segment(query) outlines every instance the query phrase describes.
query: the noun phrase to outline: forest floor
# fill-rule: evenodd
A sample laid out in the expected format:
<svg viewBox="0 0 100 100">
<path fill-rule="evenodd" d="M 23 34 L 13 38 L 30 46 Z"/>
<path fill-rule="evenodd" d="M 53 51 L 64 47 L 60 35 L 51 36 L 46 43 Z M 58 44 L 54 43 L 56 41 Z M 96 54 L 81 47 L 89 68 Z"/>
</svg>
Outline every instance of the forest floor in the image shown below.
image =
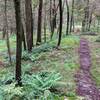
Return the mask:
<svg viewBox="0 0 100 100">
<path fill-rule="evenodd" d="M 60 73 L 62 77 L 60 81 L 61 85 L 59 88 L 60 92 L 65 95 L 64 98 L 70 98 L 67 100 L 81 100 L 80 97 L 78 97 L 76 93 L 77 85 L 75 79 L 75 75 L 79 69 L 80 67 L 80 61 L 78 52 L 80 41 L 80 37 L 83 37 L 87 39 L 90 48 L 91 62 L 92 63 L 90 71 L 92 78 L 95 82 L 98 88 L 100 88 L 100 43 L 96 41 L 98 37 L 99 36 L 90 36 L 86 35 L 82 36 L 77 36 L 71 35 L 73 36 L 64 37 L 62 40 L 61 46 L 59 50 L 58 51 L 55 47 L 57 43 L 57 40 L 53 40 L 33 49 L 33 53 L 32 53 L 30 58 L 26 51 L 25 53 L 23 50 L 22 67 L 22 72 L 25 73 L 35 73 L 33 74 L 43 71 L 53 72 L 57 72 Z M 16 42 L 15 40 L 15 36 L 11 36 L 10 40 L 11 46 L 12 58 L 13 62 L 12 66 L 10 65 L 8 65 L 8 61 L 6 44 L 5 40 L 0 40 L 0 80 L 6 80 L 13 77 L 11 76 L 14 76 L 15 64 L 15 46 Z M 61 100 L 63 100 L 62 98 Z"/>
</svg>

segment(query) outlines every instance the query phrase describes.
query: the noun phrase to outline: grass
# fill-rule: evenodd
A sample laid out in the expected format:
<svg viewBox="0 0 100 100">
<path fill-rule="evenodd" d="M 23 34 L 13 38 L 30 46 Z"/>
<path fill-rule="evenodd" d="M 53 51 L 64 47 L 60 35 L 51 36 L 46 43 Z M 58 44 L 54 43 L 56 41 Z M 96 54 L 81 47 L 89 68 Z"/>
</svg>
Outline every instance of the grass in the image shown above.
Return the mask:
<svg viewBox="0 0 100 100">
<path fill-rule="evenodd" d="M 7 51 L 6 40 L 4 39 L 5 40 L 0 40 L 0 52 Z M 16 38 L 14 34 L 13 36 L 11 36 L 9 40 L 10 40 L 11 49 L 16 47 L 16 41 L 15 40 Z"/>
</svg>

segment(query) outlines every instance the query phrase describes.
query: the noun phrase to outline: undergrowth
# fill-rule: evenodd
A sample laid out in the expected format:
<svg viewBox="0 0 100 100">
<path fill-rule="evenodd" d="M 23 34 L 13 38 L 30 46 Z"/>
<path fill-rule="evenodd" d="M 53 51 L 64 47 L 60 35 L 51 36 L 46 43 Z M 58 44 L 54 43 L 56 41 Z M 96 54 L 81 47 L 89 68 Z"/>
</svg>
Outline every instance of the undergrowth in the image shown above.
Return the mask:
<svg viewBox="0 0 100 100">
<path fill-rule="evenodd" d="M 0 100 L 15 100 L 15 98 L 21 98 L 19 99 L 17 100 L 33 100 L 37 98 L 37 100 L 45 100 L 47 99 L 43 99 L 43 94 L 44 96 L 44 98 L 48 98 L 52 93 L 50 90 L 52 87 L 52 89 L 56 86 L 57 80 L 58 82 L 61 78 L 60 74 L 59 73 L 51 72 L 38 72 L 40 73 L 29 75 L 27 74 L 23 75 L 22 79 L 23 85 L 22 87 L 15 87 L 16 83 L 16 81 L 14 84 L 14 82 L 10 84 L 5 84 L 5 85 L 2 83 L 0 86 Z M 7 80 L 5 80 L 5 83 L 6 83 Z M 2 80 L 3 81 L 4 83 L 4 80 Z M 53 99 L 53 96 L 52 97 Z"/>
<path fill-rule="evenodd" d="M 0 93 L 3 93 L 3 95 L 1 96 L 5 97 L 8 99 L 4 99 L 5 100 L 10 100 L 6 97 L 9 97 L 7 95 L 11 96 L 9 98 L 13 98 L 12 100 L 34 100 L 37 98 L 37 100 L 64 100 L 66 97 L 70 99 L 68 100 L 78 100 L 76 95 L 75 92 L 75 88 L 76 88 L 74 80 L 74 74 L 78 68 L 79 66 L 77 62 L 78 56 L 75 50 L 75 48 L 77 48 L 79 44 L 79 37 L 75 36 L 74 36 L 63 37 L 61 45 L 60 50 L 55 49 L 57 41 L 56 39 L 41 45 L 33 48 L 32 53 L 29 53 L 26 51 L 23 52 L 22 61 L 22 73 L 23 87 L 20 87 L 16 88 L 15 86 L 16 82 L 14 80 L 14 74 L 13 72 L 15 64 L 11 67 L 9 67 L 2 72 L 0 70 L 0 77 L 2 81 L 0 81 Z M 11 82 L 10 83 L 12 84 L 4 85 L 7 83 Z M 15 60 L 15 55 L 14 57 L 14 62 Z M 15 38 L 12 39 L 15 41 Z M 8 59 L 6 58 L 5 58 L 6 60 Z M 5 90 L 6 87 L 6 92 Z M 13 93 L 11 92 L 14 91 Z M 8 71 L 6 71 L 7 69 Z M 9 71 L 9 73 L 7 72 Z M 61 77 L 62 75 L 62 79 Z M 33 99 L 34 97 L 35 99 Z M 39 73 L 40 72 L 42 73 Z"/>
</svg>

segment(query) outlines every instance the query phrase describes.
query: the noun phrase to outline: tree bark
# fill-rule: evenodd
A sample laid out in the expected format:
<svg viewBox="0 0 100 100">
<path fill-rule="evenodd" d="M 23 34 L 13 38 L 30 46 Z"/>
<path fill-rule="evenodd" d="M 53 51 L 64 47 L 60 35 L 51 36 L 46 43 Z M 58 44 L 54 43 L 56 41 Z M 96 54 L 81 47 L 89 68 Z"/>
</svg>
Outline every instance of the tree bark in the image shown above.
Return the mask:
<svg viewBox="0 0 100 100">
<path fill-rule="evenodd" d="M 26 13 L 26 38 L 28 51 L 31 52 L 33 45 L 33 22 L 32 9 L 32 1 L 30 0 L 25 0 L 25 7 L 26 11 L 25 9 Z"/>
<path fill-rule="evenodd" d="M 53 5 L 51 9 L 51 13 L 52 17 L 51 22 L 51 40 L 54 34 L 55 29 L 57 25 L 56 24 L 56 19 L 57 13 L 56 2 L 57 1 L 53 0 Z"/>
<path fill-rule="evenodd" d="M 74 0 L 72 0 L 72 10 L 70 22 L 70 34 L 72 31 L 72 27 L 74 31 Z"/>
<path fill-rule="evenodd" d="M 70 15 L 69 8 L 68 1 L 66 0 L 67 12 L 67 22 L 66 35 L 70 34 L 69 33 L 69 27 L 70 19 Z"/>
<path fill-rule="evenodd" d="M 22 25 L 22 37 L 24 50 L 26 50 L 26 43 L 24 31 L 23 24 Z"/>
<path fill-rule="evenodd" d="M 37 43 L 35 44 L 39 45 L 41 42 L 41 38 L 42 32 L 41 34 L 42 22 L 42 10 L 43 4 L 43 0 L 39 0 L 39 4 L 38 15 L 38 22 L 37 35 Z"/>
<path fill-rule="evenodd" d="M 16 37 L 17 41 L 16 39 L 16 73 L 15 78 L 16 76 L 17 85 L 21 86 L 22 85 L 21 78 L 21 62 L 22 48 L 22 27 L 21 18 L 20 5 L 20 0 L 14 0 L 15 11 L 16 19 L 16 31 L 17 29 Z"/>
<path fill-rule="evenodd" d="M 59 47 L 61 43 L 62 31 L 62 29 L 63 17 L 62 4 L 62 0 L 59 0 L 59 6 L 60 18 L 59 33 L 59 35 L 57 47 Z"/>
<path fill-rule="evenodd" d="M 47 21 L 46 9 L 46 2 L 44 6 L 44 11 L 45 15 L 44 16 L 44 42 L 46 42 L 46 28 L 47 24 L 46 19 Z"/>
<path fill-rule="evenodd" d="M 9 40 L 8 27 L 7 14 L 7 0 L 4 1 L 5 3 L 4 16 L 4 24 L 5 22 L 4 26 L 5 32 L 4 34 L 6 35 L 6 41 L 7 47 L 9 58 L 10 65 L 12 63 L 11 56 L 10 44 Z"/>
<path fill-rule="evenodd" d="M 89 0 L 87 0 L 86 3 L 86 7 L 84 9 L 84 17 L 82 23 L 82 32 L 90 31 L 89 30 Z"/>
</svg>

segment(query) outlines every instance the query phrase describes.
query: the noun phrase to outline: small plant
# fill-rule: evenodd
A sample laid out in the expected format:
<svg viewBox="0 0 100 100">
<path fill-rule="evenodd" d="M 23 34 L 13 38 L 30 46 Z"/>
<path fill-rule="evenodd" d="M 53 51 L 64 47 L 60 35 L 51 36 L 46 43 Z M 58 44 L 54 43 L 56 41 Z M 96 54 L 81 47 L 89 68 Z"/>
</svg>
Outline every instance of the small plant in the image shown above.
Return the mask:
<svg viewBox="0 0 100 100">
<path fill-rule="evenodd" d="M 96 42 L 100 42 L 100 36 L 99 36 L 96 41 Z"/>
<path fill-rule="evenodd" d="M 15 87 L 15 84 L 17 83 L 13 83 L 9 85 L 2 85 L 0 88 L 0 100 L 14 100 L 14 98 L 20 98 L 24 96 L 24 94 L 22 90 L 24 88 L 20 87 Z"/>
</svg>

